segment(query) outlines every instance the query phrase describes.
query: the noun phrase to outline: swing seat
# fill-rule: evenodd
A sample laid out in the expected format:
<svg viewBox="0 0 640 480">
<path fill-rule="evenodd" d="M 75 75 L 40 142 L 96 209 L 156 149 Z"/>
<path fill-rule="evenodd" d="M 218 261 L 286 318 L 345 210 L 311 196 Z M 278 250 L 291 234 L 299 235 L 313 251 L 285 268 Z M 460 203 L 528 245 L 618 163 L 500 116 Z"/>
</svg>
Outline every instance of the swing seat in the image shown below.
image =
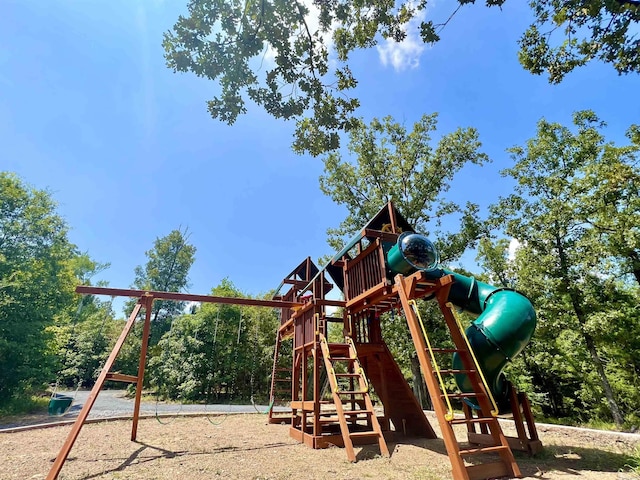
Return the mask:
<svg viewBox="0 0 640 480">
<path fill-rule="evenodd" d="M 67 413 L 73 401 L 73 397 L 65 395 L 55 394 L 50 400 L 48 407 L 48 414 L 51 416 L 61 416 Z"/>
</svg>

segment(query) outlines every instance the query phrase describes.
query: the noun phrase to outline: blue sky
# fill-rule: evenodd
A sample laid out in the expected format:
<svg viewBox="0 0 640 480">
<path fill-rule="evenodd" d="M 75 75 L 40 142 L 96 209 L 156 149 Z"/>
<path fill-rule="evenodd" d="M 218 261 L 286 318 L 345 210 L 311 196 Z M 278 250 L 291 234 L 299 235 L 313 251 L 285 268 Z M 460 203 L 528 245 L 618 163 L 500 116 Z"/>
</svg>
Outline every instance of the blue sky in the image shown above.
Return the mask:
<svg viewBox="0 0 640 480">
<path fill-rule="evenodd" d="M 324 231 L 342 221 L 346 210 L 333 204 L 317 187 L 322 161 L 293 154 L 290 147 L 294 124 L 272 119 L 253 104 L 232 128 L 209 118 L 205 104 L 217 91 L 216 84 L 185 74 L 175 74 L 164 66 L 162 36 L 186 9 L 185 2 L 167 0 L 55 1 L 3 0 L 0 11 L 0 170 L 16 171 L 28 184 L 51 191 L 70 227 L 71 240 L 98 261 L 112 263 L 100 277 L 114 287 L 130 287 L 135 266 L 142 264 L 154 240 L 179 227 L 188 227 L 198 254 L 191 272 L 191 293 L 205 293 L 227 276 L 245 293 L 259 294 L 277 286 L 283 277 L 309 254 L 314 260 L 329 252 Z M 439 45 L 422 49 L 410 42 L 398 50 L 361 52 L 354 56 L 353 68 L 359 79 L 360 115 L 368 119 L 390 115 L 410 126 L 424 113 L 440 112 L 439 135 L 463 125 L 478 128 L 485 152 L 494 160 L 490 166 L 466 168 L 455 181 L 450 196 L 462 202 L 475 201 L 485 207 L 512 188 L 497 172 L 511 164 L 505 148 L 522 143 L 535 133 L 535 123 L 542 117 L 568 125 L 575 110 L 590 108 L 609 124 L 609 139 L 622 143 L 624 130 L 639 118 L 638 76 L 619 77 L 610 66 L 594 63 L 571 74 L 557 87 L 524 71 L 517 62 L 517 40 L 532 18 L 526 3 L 510 0 L 501 11 L 478 6 L 464 7 L 442 34 Z M 450 2 L 437 2 L 429 15 L 437 21 L 446 19 L 451 10 Z"/>
</svg>

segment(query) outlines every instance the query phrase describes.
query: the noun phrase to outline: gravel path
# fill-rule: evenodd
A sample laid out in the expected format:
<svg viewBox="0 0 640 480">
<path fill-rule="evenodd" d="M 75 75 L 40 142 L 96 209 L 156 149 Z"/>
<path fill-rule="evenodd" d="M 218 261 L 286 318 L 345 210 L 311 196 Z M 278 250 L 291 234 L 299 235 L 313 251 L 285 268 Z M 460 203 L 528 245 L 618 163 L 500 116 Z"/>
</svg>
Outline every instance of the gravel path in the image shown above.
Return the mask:
<svg viewBox="0 0 640 480">
<path fill-rule="evenodd" d="M 240 405 L 212 404 L 208 405 L 194 404 L 185 405 L 142 400 L 139 414 L 146 415 L 180 413 L 245 413 L 266 412 L 268 405 Z M 126 398 L 124 390 L 101 390 L 92 408 L 88 418 L 93 419 L 126 416 L 132 416 L 134 403 L 133 398 Z M 17 421 L 7 422 L 0 421 L 0 431 L 20 426 L 47 423 L 51 423 L 75 419 L 78 415 L 88 398 L 90 391 L 78 391 L 71 407 L 64 416 L 29 415 Z M 59 394 L 74 397 L 75 391 L 58 391 Z"/>
</svg>

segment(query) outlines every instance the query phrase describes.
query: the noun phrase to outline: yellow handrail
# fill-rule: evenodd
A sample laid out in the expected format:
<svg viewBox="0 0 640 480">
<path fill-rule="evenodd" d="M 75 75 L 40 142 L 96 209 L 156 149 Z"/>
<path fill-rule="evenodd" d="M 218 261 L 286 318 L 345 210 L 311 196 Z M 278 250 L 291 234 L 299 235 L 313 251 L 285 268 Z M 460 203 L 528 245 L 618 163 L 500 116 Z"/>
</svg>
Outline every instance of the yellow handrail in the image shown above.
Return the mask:
<svg viewBox="0 0 640 480">
<path fill-rule="evenodd" d="M 459 317 L 455 310 L 455 306 L 451 303 L 447 301 L 446 305 L 450 310 L 456 322 L 461 334 L 464 339 L 473 360 L 475 366 L 481 378 L 483 384 L 493 407 L 493 410 L 491 410 L 491 415 L 495 417 L 499 416 L 499 410 L 497 404 L 489 387 L 487 383 L 481 368 L 480 367 L 474 352 L 466 335 L 464 327 L 463 327 Z"/>
<path fill-rule="evenodd" d="M 350 358 L 356 360 L 357 358 L 357 351 L 352 339 L 349 335 L 345 337 L 346 343 L 348 343 L 350 347 Z"/>
<path fill-rule="evenodd" d="M 320 334 L 320 338 L 321 348 L 323 355 L 328 361 L 330 364 L 330 355 L 327 338 L 322 334 Z M 338 381 L 335 372 L 334 368 L 332 366 L 328 368 L 328 374 L 333 380 L 333 385 L 335 385 L 336 393 L 340 392 Z"/>
<path fill-rule="evenodd" d="M 433 366 L 439 382 L 441 390 L 448 408 L 448 411 L 445 415 L 445 420 L 450 421 L 454 419 L 454 411 L 449 399 L 445 385 L 443 380 L 430 342 L 425 328 L 416 304 L 415 300 L 409 300 L 408 303 L 413 309 L 419 321 L 422 332 L 428 348 Z"/>
</svg>

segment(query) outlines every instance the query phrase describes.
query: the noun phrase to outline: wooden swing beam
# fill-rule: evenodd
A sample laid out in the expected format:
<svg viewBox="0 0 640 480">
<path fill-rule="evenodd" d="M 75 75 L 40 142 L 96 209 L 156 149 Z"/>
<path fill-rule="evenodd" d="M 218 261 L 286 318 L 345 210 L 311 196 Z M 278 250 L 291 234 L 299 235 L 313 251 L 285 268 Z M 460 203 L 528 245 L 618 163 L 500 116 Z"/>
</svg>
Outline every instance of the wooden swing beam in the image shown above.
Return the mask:
<svg viewBox="0 0 640 480">
<path fill-rule="evenodd" d="M 295 308 L 302 307 L 304 303 L 286 301 L 272 300 L 265 300 L 214 296 L 172 292 L 112 288 L 88 286 L 77 286 L 75 292 L 81 294 L 133 297 L 138 298 L 145 296 L 151 296 L 155 300 L 196 301 L 194 302 L 255 306 L 281 308 Z"/>
<path fill-rule="evenodd" d="M 121 289 L 87 286 L 77 286 L 76 293 L 85 294 L 132 297 L 139 299 L 114 346 L 74 424 L 54 462 L 45 480 L 56 480 L 90 412 L 105 381 L 109 380 L 136 383 L 136 389 L 131 440 L 136 441 L 138 423 L 150 329 L 151 315 L 154 300 L 194 301 L 198 302 L 279 308 L 301 308 L 304 303 L 275 300 L 264 300 L 189 294 L 174 292 L 168 292 Z M 126 375 L 110 372 L 113 365 L 127 337 L 131 331 L 139 312 L 144 307 L 145 313 L 140 359 L 137 375 Z"/>
</svg>

